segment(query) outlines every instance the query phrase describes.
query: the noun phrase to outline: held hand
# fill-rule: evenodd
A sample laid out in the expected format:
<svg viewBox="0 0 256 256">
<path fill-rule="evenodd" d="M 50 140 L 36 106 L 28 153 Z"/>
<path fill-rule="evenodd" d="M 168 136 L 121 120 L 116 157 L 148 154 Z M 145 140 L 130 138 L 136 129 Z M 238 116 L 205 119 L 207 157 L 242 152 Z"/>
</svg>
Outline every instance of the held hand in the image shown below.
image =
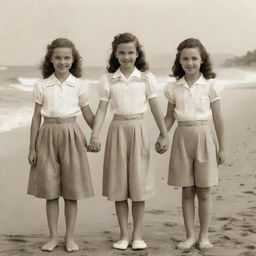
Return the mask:
<svg viewBox="0 0 256 256">
<path fill-rule="evenodd" d="M 155 149 L 157 153 L 161 154 L 165 153 L 168 149 L 169 145 L 169 140 L 168 136 L 163 136 L 160 134 L 155 145 Z"/>
<path fill-rule="evenodd" d="M 226 158 L 225 155 L 225 154 L 224 150 L 220 150 L 218 154 L 218 164 L 220 164 L 220 165 L 224 163 Z"/>
<path fill-rule="evenodd" d="M 28 160 L 31 166 L 36 166 L 37 158 L 37 154 L 35 150 L 30 150 L 29 153 Z"/>
<path fill-rule="evenodd" d="M 91 137 L 90 142 L 90 144 L 88 146 L 88 151 L 91 152 L 99 152 L 101 148 L 101 145 L 98 137 Z"/>
</svg>

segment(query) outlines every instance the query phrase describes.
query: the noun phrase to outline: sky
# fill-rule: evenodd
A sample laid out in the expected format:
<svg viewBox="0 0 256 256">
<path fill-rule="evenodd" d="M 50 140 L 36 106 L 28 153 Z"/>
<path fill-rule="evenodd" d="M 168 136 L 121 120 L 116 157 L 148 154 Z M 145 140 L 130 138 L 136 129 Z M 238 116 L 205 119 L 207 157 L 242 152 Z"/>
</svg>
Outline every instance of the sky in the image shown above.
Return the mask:
<svg viewBox="0 0 256 256">
<path fill-rule="evenodd" d="M 248 51 L 256 49 L 256 0 L 251 0 L 0 0 L 0 65 L 16 66 L 21 65 L 35 66 L 39 64 L 45 54 L 47 45 L 56 38 L 63 37 L 71 39 L 75 44 L 87 66 L 105 66 L 111 50 L 111 42 L 116 34 L 124 32 L 130 32 L 136 35 L 143 46 L 147 56 L 150 60 L 154 60 L 156 56 L 168 57 L 175 54 L 178 44 L 186 38 L 193 37 L 200 39 L 210 53 L 242 55 Z"/>
</svg>

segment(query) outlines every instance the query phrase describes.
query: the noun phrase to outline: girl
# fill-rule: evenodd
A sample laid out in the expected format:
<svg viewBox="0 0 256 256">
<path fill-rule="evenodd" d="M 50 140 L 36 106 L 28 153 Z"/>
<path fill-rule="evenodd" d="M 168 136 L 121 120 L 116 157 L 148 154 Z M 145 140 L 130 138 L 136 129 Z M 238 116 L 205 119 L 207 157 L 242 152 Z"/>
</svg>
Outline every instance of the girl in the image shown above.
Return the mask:
<svg viewBox="0 0 256 256">
<path fill-rule="evenodd" d="M 155 120 L 160 130 L 159 143 L 165 152 L 168 147 L 168 137 L 167 132 L 162 114 L 157 102 L 155 87 L 156 81 L 152 73 L 145 73 L 148 68 L 142 48 L 137 38 L 128 32 L 115 36 L 112 45 L 112 51 L 107 69 L 108 73 L 103 76 L 100 83 L 99 91 L 100 101 L 96 115 L 89 146 L 90 150 L 96 152 L 100 150 L 100 143 L 98 137 L 99 132 L 105 117 L 108 104 L 110 101 L 111 112 L 115 115 L 109 129 L 106 144 L 104 161 L 103 180 L 103 196 L 106 196 L 110 200 L 115 202 L 116 211 L 121 233 L 119 241 L 113 244 L 114 249 L 126 250 L 129 244 L 128 225 L 128 198 L 132 199 L 132 212 L 134 223 L 134 227 L 132 235 L 132 249 L 144 249 L 148 246 L 142 239 L 141 231 L 143 220 L 145 200 L 154 195 L 154 186 L 153 175 L 154 171 L 151 166 L 152 152 L 146 132 L 146 127 L 142 116 L 147 109 L 147 101 L 148 101 Z"/>
<path fill-rule="evenodd" d="M 61 195 L 65 201 L 66 235 L 66 250 L 69 252 L 76 251 L 80 248 L 74 241 L 74 230 L 77 213 L 77 200 L 80 199 L 93 196 L 94 192 L 92 186 L 89 167 L 86 152 L 86 140 L 82 132 L 76 123 L 76 117 L 81 110 L 84 118 L 91 129 L 93 125 L 94 116 L 88 104 L 88 93 L 86 87 L 80 79 L 81 75 L 81 59 L 73 43 L 67 39 L 59 38 L 50 43 L 47 48 L 47 52 L 42 67 L 42 74 L 44 79 L 35 84 L 34 91 L 35 108 L 32 121 L 30 137 L 30 146 L 28 160 L 31 165 L 31 169 L 28 186 L 28 193 L 37 197 L 46 199 L 46 207 L 47 217 L 50 234 L 50 241 L 41 247 L 43 251 L 53 251 L 58 244 L 57 225 L 59 212 L 58 199 Z M 44 124 L 40 127 L 42 116 L 44 119 Z"/>
<path fill-rule="evenodd" d="M 196 242 L 193 226 L 194 222 L 195 209 L 194 200 L 197 194 L 199 205 L 199 209 L 200 231 L 198 245 L 201 250 L 213 247 L 208 238 L 208 230 L 211 210 L 210 187 L 218 184 L 218 164 L 224 163 L 224 131 L 220 103 L 220 86 L 215 83 L 214 79 L 216 75 L 213 73 L 209 56 L 204 47 L 199 40 L 191 38 L 180 43 L 174 64 L 172 69 L 177 81 L 173 83 L 168 84 L 165 90 L 165 95 L 168 100 L 168 106 L 165 120 L 168 132 L 176 119 L 178 122 L 178 126 L 175 132 L 173 140 L 169 170 L 168 185 L 182 186 L 182 206 L 184 221 L 186 232 L 186 240 L 177 245 L 178 249 L 189 250 Z M 210 130 L 209 123 L 212 115 L 219 145 L 218 153 L 216 147 Z M 157 151 L 162 152 L 162 150 L 159 142 L 156 146 Z"/>
</svg>

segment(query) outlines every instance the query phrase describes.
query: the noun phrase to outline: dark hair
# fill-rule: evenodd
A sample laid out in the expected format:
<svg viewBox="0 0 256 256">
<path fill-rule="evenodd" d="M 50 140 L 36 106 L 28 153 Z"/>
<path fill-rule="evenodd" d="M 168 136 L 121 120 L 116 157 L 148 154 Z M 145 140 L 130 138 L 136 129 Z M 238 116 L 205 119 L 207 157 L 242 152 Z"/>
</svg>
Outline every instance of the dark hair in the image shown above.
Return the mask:
<svg viewBox="0 0 256 256">
<path fill-rule="evenodd" d="M 216 74 L 212 71 L 212 66 L 209 55 L 205 48 L 202 44 L 198 39 L 190 38 L 181 42 L 178 47 L 177 50 L 176 58 L 172 67 L 173 75 L 176 79 L 180 79 L 181 77 L 185 75 L 185 73 L 180 63 L 180 59 L 181 51 L 185 48 L 193 48 L 198 47 L 200 54 L 201 58 L 203 62 L 200 67 L 200 71 L 206 79 L 215 78 Z"/>
<path fill-rule="evenodd" d="M 115 36 L 113 41 L 112 44 L 112 52 L 109 59 L 109 63 L 107 67 L 107 71 L 111 73 L 114 73 L 120 66 L 120 65 L 117 58 L 115 56 L 116 51 L 119 44 L 126 43 L 134 42 L 135 44 L 136 50 L 138 54 L 138 56 L 135 62 L 135 66 L 141 71 L 145 71 L 148 70 L 149 67 L 145 59 L 145 55 L 139 42 L 137 38 L 133 34 L 129 33 L 122 33 Z"/>
<path fill-rule="evenodd" d="M 47 46 L 47 52 L 45 56 L 44 60 L 40 68 L 41 68 L 42 72 L 43 78 L 46 78 L 53 74 L 55 70 L 54 69 L 53 65 L 51 62 L 52 55 L 55 48 L 70 48 L 72 51 L 73 58 L 74 60 L 70 69 L 70 73 L 71 73 L 76 77 L 81 77 L 82 75 L 82 65 L 81 58 L 72 41 L 69 40 L 65 38 L 57 38 L 48 45 Z"/>
</svg>

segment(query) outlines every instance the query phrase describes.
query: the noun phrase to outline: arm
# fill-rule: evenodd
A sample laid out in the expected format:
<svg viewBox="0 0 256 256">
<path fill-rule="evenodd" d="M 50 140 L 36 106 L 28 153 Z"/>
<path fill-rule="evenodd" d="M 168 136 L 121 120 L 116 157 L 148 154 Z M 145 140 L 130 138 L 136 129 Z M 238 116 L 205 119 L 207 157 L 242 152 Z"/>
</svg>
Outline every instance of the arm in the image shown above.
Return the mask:
<svg viewBox="0 0 256 256">
<path fill-rule="evenodd" d="M 154 98 L 149 99 L 149 103 L 151 111 L 158 127 L 160 131 L 160 134 L 155 147 L 158 153 L 163 153 L 168 150 L 169 142 L 168 135 L 165 123 L 161 109 L 159 106 L 158 102 L 156 97 Z"/>
<path fill-rule="evenodd" d="M 218 158 L 219 164 L 223 164 L 225 162 L 225 158 L 224 135 L 224 124 L 222 115 L 221 108 L 220 100 L 217 100 L 212 103 L 211 104 L 212 113 L 214 126 L 215 128 L 218 140 L 219 146 Z"/>
<path fill-rule="evenodd" d="M 175 105 L 169 102 L 168 101 L 167 112 L 165 118 L 165 122 L 167 129 L 168 133 L 169 132 L 175 121 L 174 115 L 174 111 Z"/>
<path fill-rule="evenodd" d="M 174 111 L 175 105 L 170 103 L 171 102 L 168 102 L 167 111 L 165 118 L 164 117 L 166 128 L 168 133 L 174 123 L 175 121 L 175 119 L 173 115 Z M 161 138 L 161 134 L 160 134 L 155 146 L 156 151 L 159 153 L 163 153 L 162 150 L 160 143 Z"/>
<path fill-rule="evenodd" d="M 108 105 L 108 102 L 102 101 L 100 101 L 96 113 L 94 121 L 94 123 L 90 140 L 89 149 L 89 151 L 96 152 L 98 152 L 99 151 L 101 146 L 99 140 L 98 135 L 101 128 L 103 124 L 105 118 Z"/>
<path fill-rule="evenodd" d="M 28 158 L 29 162 L 33 167 L 34 165 L 35 167 L 37 158 L 36 153 L 36 142 L 38 135 L 41 122 L 41 111 L 42 105 L 35 103 L 34 113 L 33 115 L 31 127 L 30 132 L 30 139 L 29 154 Z"/>
<path fill-rule="evenodd" d="M 81 108 L 82 114 L 86 122 L 92 130 L 94 121 L 94 115 L 89 105 L 88 105 L 86 106 L 85 106 Z"/>
</svg>

